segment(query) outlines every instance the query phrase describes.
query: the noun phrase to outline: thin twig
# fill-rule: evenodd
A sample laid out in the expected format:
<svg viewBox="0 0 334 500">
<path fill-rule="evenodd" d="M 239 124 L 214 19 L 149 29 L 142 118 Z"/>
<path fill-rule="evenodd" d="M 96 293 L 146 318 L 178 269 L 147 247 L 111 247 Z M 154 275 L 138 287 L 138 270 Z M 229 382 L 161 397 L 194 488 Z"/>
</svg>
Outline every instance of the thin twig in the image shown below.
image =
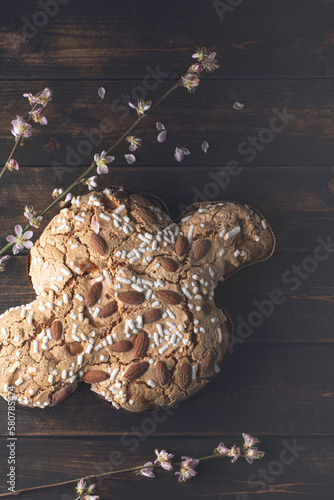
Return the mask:
<svg viewBox="0 0 334 500">
<path fill-rule="evenodd" d="M 102 473 L 90 476 L 86 476 L 83 478 L 78 478 L 66 481 L 45 485 L 21 489 L 14 492 L 0 494 L 0 498 L 12 496 L 16 496 L 22 493 L 55 487 L 62 486 L 70 484 L 78 483 L 82 479 L 90 479 L 104 477 L 112 475 L 146 469 L 147 468 L 156 468 L 160 467 L 160 463 L 152 464 L 153 465 L 143 466 L 143 465 L 119 470 Z M 224 456 L 217 454 L 213 454 L 208 456 L 199 458 L 198 461 L 203 461 L 208 460 L 214 458 L 221 458 Z M 176 462 L 172 465 L 180 466 L 182 462 Z"/>
<path fill-rule="evenodd" d="M 16 137 L 15 143 L 13 147 L 5 164 L 0 173 L 0 181 L 4 173 L 7 169 L 7 164 L 12 158 L 12 156 L 16 150 L 16 149 L 20 144 L 22 141 L 22 135 L 17 138 Z M 26 123 L 29 123 L 32 117 L 32 115 L 31 113 L 26 121 Z M 37 102 L 32 108 L 31 112 L 35 111 L 36 108 L 38 104 Z"/>
<path fill-rule="evenodd" d="M 154 109 L 175 90 L 180 86 L 180 80 L 172 86 L 168 91 L 164 93 L 162 97 L 150 108 L 146 111 L 144 115 L 139 117 L 122 135 L 107 151 L 107 155 L 114 150 L 131 132 L 141 121 L 147 115 Z M 68 188 L 43 210 L 37 216 L 43 216 L 62 200 L 75 186 L 79 184 L 81 180 L 86 178 L 90 173 L 96 165 L 94 160 L 90 165 Z M 2 255 L 13 246 L 14 243 L 9 243 L 0 250 L 0 255 Z M 28 229 L 32 227 L 29 223 L 22 229 L 24 234 Z"/>
</svg>

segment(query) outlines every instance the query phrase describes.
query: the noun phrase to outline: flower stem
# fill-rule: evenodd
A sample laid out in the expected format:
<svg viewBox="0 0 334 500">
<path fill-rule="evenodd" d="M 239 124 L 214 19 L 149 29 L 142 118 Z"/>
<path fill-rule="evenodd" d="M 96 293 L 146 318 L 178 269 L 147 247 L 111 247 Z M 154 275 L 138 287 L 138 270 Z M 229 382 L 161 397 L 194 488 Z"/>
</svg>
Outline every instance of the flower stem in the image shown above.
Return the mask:
<svg viewBox="0 0 334 500">
<path fill-rule="evenodd" d="M 146 111 L 145 115 L 139 117 L 122 135 L 107 151 L 107 155 L 114 150 L 131 132 L 141 121 L 147 115 L 154 109 L 175 90 L 179 87 L 180 81 L 179 79 L 168 91 L 163 94 L 153 106 Z M 88 176 L 95 166 L 94 160 L 87 169 L 69 186 L 63 192 L 60 196 L 59 196 L 43 210 L 37 216 L 43 216 L 49 211 L 74 188 L 80 181 Z M 8 250 L 12 247 L 14 243 L 9 243 L 0 249 L 0 255 L 4 254 Z M 23 229 L 23 234 L 32 226 L 28 223 Z M 0 179 L 3 174 L 5 167 L 0 174 Z M 15 150 L 15 146 L 11 153 L 12 155 Z"/>
<path fill-rule="evenodd" d="M 0 498 L 8 497 L 12 496 L 16 496 L 22 493 L 44 489 L 72 484 L 76 483 L 80 481 L 80 479 L 90 479 L 104 477 L 108 476 L 122 473 L 127 472 L 131 472 L 148 468 L 156 468 L 161 467 L 159 463 L 150 465 L 146 466 L 142 465 L 123 469 L 114 471 L 107 472 L 89 476 L 85 476 L 84 478 L 78 478 L 66 481 L 45 485 L 27 488 L 23 488 L 12 493 L 6 493 L 0 494 Z M 214 458 L 222 458 L 222 455 L 213 454 L 208 456 L 199 458 L 198 461 L 203 461 L 208 460 Z M 181 462 L 176 462 L 172 465 L 181 465 Z"/>
<path fill-rule="evenodd" d="M 4 173 L 6 169 L 7 171 L 7 164 L 12 158 L 12 156 L 16 150 L 16 149 L 20 144 L 22 140 L 22 134 L 20 137 L 16 138 L 15 143 L 11 151 L 7 160 L 0 173 L 0 181 Z M 26 121 L 26 123 L 29 123 L 32 117 L 32 115 L 31 113 Z M 33 112 L 36 108 L 38 104 L 36 104 L 32 107 L 32 110 Z"/>
</svg>

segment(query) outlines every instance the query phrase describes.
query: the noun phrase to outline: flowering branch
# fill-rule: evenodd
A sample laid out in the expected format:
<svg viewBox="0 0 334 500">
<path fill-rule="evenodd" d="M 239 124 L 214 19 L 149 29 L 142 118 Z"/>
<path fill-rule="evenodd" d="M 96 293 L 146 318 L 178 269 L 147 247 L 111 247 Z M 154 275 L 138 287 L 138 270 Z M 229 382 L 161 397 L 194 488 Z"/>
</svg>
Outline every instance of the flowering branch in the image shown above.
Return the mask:
<svg viewBox="0 0 334 500">
<path fill-rule="evenodd" d="M 182 455 L 182 462 L 172 462 L 174 455 L 169 453 L 165 450 L 160 451 L 155 449 L 156 458 L 154 463 L 149 462 L 142 465 L 104 473 L 88 476 L 67 481 L 34 487 L 21 489 L 11 493 L 0 494 L 0 498 L 18 495 L 22 493 L 77 483 L 76 491 L 79 495 L 76 500 L 100 500 L 100 496 L 94 495 L 96 488 L 95 484 L 87 485 L 86 481 L 95 478 L 99 478 L 126 472 L 133 472 L 137 474 L 151 478 L 155 478 L 154 470 L 160 467 L 169 472 L 174 471 L 174 466 L 178 466 L 180 470 L 173 473 L 178 477 L 178 482 L 184 482 L 196 476 L 197 472 L 194 468 L 201 462 L 217 458 L 232 457 L 231 463 L 234 463 L 241 457 L 245 458 L 251 465 L 254 460 L 264 457 L 265 452 L 259 450 L 254 445 L 260 443 L 258 439 L 253 437 L 248 434 L 242 433 L 244 441 L 242 451 L 235 445 L 230 449 L 225 446 L 222 442 L 214 449 L 213 454 L 196 459 Z"/>
<path fill-rule="evenodd" d="M 97 168 L 97 174 L 108 173 L 108 168 L 106 164 L 114 160 L 116 158 L 106 156 L 110 153 L 120 144 L 126 139 L 130 144 L 130 151 L 134 150 L 133 146 L 139 146 L 138 139 L 130 135 L 140 122 L 146 116 L 157 107 L 173 92 L 179 87 L 184 86 L 191 94 L 196 89 L 200 81 L 200 76 L 203 70 L 210 72 L 219 67 L 215 58 L 217 53 L 208 51 L 206 48 L 196 50 L 198 51 L 191 57 L 199 59 L 197 63 L 188 68 L 186 74 L 182 77 L 152 105 L 151 101 L 138 100 L 137 106 L 129 102 L 129 106 L 133 108 L 137 111 L 138 117 L 135 121 L 107 151 L 103 151 L 100 155 L 95 155 L 94 160 L 86 170 L 73 182 L 64 190 L 60 190 L 56 193 L 54 201 L 39 213 L 35 212 L 33 216 L 37 222 L 34 226 L 28 218 L 28 224 L 23 228 L 16 226 L 16 236 L 11 237 L 7 237 L 8 244 L 0 249 L 0 256 L 2 255 L 14 245 L 13 252 L 14 254 L 25 246 L 25 241 L 32 236 L 25 237 L 26 232 L 33 226 L 38 227 L 44 215 L 65 198 L 65 203 L 72 198 L 71 190 L 81 183 L 85 182 L 90 186 L 96 184 L 94 177 L 88 179 L 89 175 L 96 166 Z M 25 94 L 29 99 L 31 103 L 33 99 L 37 99 L 47 91 L 51 92 L 50 89 L 45 89 L 40 95 L 34 96 L 30 94 Z M 136 160 L 133 154 L 125 155 L 127 163 L 132 163 Z M 182 154 L 188 154 L 186 151 Z M 1 260 L 0 262 L 0 271 L 1 269 Z"/>
<path fill-rule="evenodd" d="M 16 119 L 11 122 L 13 126 L 11 131 L 15 138 L 15 143 L 3 168 L 0 173 L 0 180 L 6 170 L 19 170 L 19 165 L 17 161 L 12 158 L 13 155 L 19 145 L 23 146 L 23 139 L 32 136 L 30 121 L 32 120 L 41 124 L 42 125 L 47 125 L 48 121 L 46 117 L 42 115 L 43 108 L 52 100 L 52 92 L 48 87 L 41 92 L 37 93 L 35 96 L 30 93 L 22 95 L 28 98 L 31 108 L 28 119 L 25 121 L 21 116 L 17 116 Z"/>
</svg>

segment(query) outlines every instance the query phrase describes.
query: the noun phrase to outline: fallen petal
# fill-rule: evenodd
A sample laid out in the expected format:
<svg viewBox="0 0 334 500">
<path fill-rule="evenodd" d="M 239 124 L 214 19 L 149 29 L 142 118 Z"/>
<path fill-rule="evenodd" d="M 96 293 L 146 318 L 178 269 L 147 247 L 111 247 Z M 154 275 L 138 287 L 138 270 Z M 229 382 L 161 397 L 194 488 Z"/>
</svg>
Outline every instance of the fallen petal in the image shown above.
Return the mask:
<svg viewBox="0 0 334 500">
<path fill-rule="evenodd" d="M 95 221 L 92 222 L 92 227 L 93 231 L 97 234 L 99 233 L 100 226 L 99 222 L 95 220 Z"/>
<path fill-rule="evenodd" d="M 244 104 L 239 102 L 235 102 L 233 106 L 234 109 L 238 110 L 242 110 L 244 108 Z"/>
<path fill-rule="evenodd" d="M 161 143 L 165 142 L 167 137 L 167 130 L 164 130 L 158 134 L 157 139 L 158 142 Z"/>
<path fill-rule="evenodd" d="M 127 162 L 127 163 L 132 164 L 136 161 L 136 157 L 132 154 L 128 154 L 124 155 Z"/>
<path fill-rule="evenodd" d="M 106 91 L 104 87 L 100 87 L 98 90 L 98 94 L 101 99 L 104 99 L 106 92 Z"/>
<path fill-rule="evenodd" d="M 183 151 L 183 152 L 185 155 L 189 155 L 190 153 L 190 152 L 187 148 L 181 147 L 180 150 Z"/>
<path fill-rule="evenodd" d="M 174 154 L 174 158 L 179 162 L 181 162 L 184 158 L 184 152 L 178 148 L 177 147 Z"/>
<path fill-rule="evenodd" d="M 156 128 L 160 131 L 164 130 L 165 128 L 165 127 L 161 122 L 157 122 L 156 124 Z"/>
<path fill-rule="evenodd" d="M 204 153 L 207 153 L 209 146 L 208 142 L 206 141 L 204 141 L 201 146 L 201 150 L 202 149 Z"/>
</svg>

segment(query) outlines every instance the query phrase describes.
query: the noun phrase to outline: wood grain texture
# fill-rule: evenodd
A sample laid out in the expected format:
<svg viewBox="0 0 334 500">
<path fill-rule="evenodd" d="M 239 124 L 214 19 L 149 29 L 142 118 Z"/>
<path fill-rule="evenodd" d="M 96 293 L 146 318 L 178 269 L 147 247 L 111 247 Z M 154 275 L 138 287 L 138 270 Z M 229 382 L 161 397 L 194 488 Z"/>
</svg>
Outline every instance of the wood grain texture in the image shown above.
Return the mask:
<svg viewBox="0 0 334 500">
<path fill-rule="evenodd" d="M 18 79 L 26 77 L 33 78 L 135 78 L 146 73 L 145 66 L 160 64 L 163 71 L 169 72 L 171 76 L 184 70 L 187 58 L 192 54 L 195 46 L 207 45 L 215 48 L 220 54 L 223 69 L 216 75 L 222 78 L 273 77 L 333 76 L 334 64 L 332 53 L 333 30 L 331 20 L 334 14 L 333 2 L 326 0 L 274 0 L 270 2 L 266 0 L 227 2 L 224 13 L 224 2 L 214 2 L 221 5 L 219 16 L 212 0 L 192 0 L 190 8 L 188 0 L 178 0 L 146 2 L 117 2 L 111 7 L 109 2 L 99 1 L 93 10 L 90 0 L 72 0 L 54 10 L 53 14 L 45 15 L 36 0 L 24 3 L 19 0 L 4 3 L 2 10 L 2 25 L 0 35 L 1 56 L 0 61 L 1 72 L 4 77 Z"/>
<path fill-rule="evenodd" d="M 301 168 L 297 167 L 282 167 L 273 169 L 269 167 L 245 167 L 238 175 L 230 177 L 229 183 L 224 189 L 224 168 L 193 168 L 186 165 L 179 167 L 138 168 L 138 167 L 111 168 L 109 175 L 98 179 L 100 187 L 116 184 L 139 191 L 150 192 L 164 199 L 174 217 L 178 217 L 186 206 L 194 202 L 205 200 L 229 200 L 242 201 L 262 212 L 272 227 L 277 237 L 277 251 L 296 251 L 313 252 L 317 245 L 317 237 L 327 238 L 333 232 L 334 196 L 328 191 L 327 182 L 333 175 L 334 167 Z M 3 242 L 6 235 L 12 233 L 15 223 L 23 220 L 24 204 L 32 204 L 40 210 L 52 201 L 51 194 L 54 187 L 66 186 L 73 182 L 82 170 L 59 167 L 47 168 L 25 168 L 11 174 L 7 172 L 3 182 L 0 200 L 0 232 Z M 43 227 L 57 212 L 56 208 L 45 217 Z M 87 192 L 86 188 L 79 188 L 77 192 Z M 39 235 L 41 231 L 36 230 L 34 234 Z"/>
<path fill-rule="evenodd" d="M 58 407 L 44 410 L 17 408 L 17 488 L 107 471 L 114 467 L 143 463 L 153 458 L 153 448 L 165 448 L 179 457 L 207 455 L 222 441 L 231 446 L 243 431 L 259 437 L 267 456 L 252 466 L 245 463 L 213 462 L 200 465 L 198 478 L 179 486 L 174 477 L 162 473 L 156 481 L 125 474 L 118 479 L 104 480 L 98 492 L 102 499 L 204 499 L 332 500 L 334 496 L 333 465 L 333 255 L 314 261 L 313 256 L 321 238 L 327 241 L 333 233 L 334 199 L 326 184 L 334 176 L 333 33 L 334 0 L 169 0 L 116 2 L 83 0 L 13 1 L 1 4 L 0 39 L 1 164 L 13 145 L 9 122 L 28 108 L 22 93 L 50 86 L 54 92 L 53 102 L 47 109 L 48 127 L 35 126 L 34 134 L 16 154 L 21 170 L 4 176 L 0 188 L 0 246 L 16 224 L 24 222 L 22 214 L 25 203 L 42 210 L 50 201 L 53 188 L 68 185 L 90 162 L 93 154 L 109 147 L 136 117 L 127 102 L 141 97 L 156 101 L 191 64 L 194 46 L 208 46 L 217 52 L 221 69 L 205 77 L 193 96 L 181 88 L 143 121 L 135 133 L 144 142 L 132 167 L 125 163 L 126 144 L 120 146 L 109 177 L 99 178 L 101 185 L 117 184 L 163 197 L 175 218 L 190 202 L 217 199 L 241 200 L 262 211 L 277 236 L 277 251 L 270 260 L 243 270 L 218 287 L 215 300 L 230 312 L 236 328 L 235 341 L 218 377 L 202 393 L 168 412 L 150 412 L 140 415 L 121 413 L 99 401 L 84 382 L 70 399 Z M 25 273 L 25 254 L 10 259 L 5 272 L 0 274 L 0 313 L 12 306 L 28 302 L 35 297 Z M 0 400 L 0 493 L 6 490 L 7 402 Z M 23 495 L 22 499 L 75 500 L 74 487 L 63 488 Z M 290 465 L 279 465 L 286 442 L 292 444 L 295 437 L 302 450 Z M 165 144 L 157 143 L 156 121 L 163 121 L 169 133 Z M 180 165 L 172 158 L 176 146 L 189 148 L 191 152 Z M 285 301 L 273 309 L 268 302 L 274 289 L 280 289 Z M 241 165 L 241 172 L 228 178 L 226 166 Z M 273 122 L 273 117 L 284 110 L 289 123 Z M 200 148 L 203 139 L 211 144 L 207 155 Z M 246 104 L 240 112 L 232 108 L 235 100 Z M 96 93 L 101 85 L 107 90 L 104 101 Z M 45 217 L 44 226 L 56 212 L 57 208 Z M 265 480 L 258 477 L 261 470 L 269 474 Z"/>
<path fill-rule="evenodd" d="M 220 500 L 247 500 L 255 498 L 263 498 L 283 500 L 302 500 L 306 497 L 318 500 L 331 500 L 334 486 L 331 464 L 334 458 L 333 451 L 334 438 L 308 438 L 307 437 L 263 437 L 260 448 L 266 450 L 266 457 L 251 467 L 245 460 L 231 464 L 228 458 L 199 463 L 197 478 L 180 485 L 173 474 L 160 470 L 156 473 L 157 478 L 153 480 L 130 473 L 126 473 L 102 479 L 98 486 L 98 492 L 102 499 L 107 500 L 126 498 L 132 500 L 154 498 L 165 500 L 176 498 L 183 500 L 209 498 Z M 167 442 L 166 438 L 145 436 L 143 440 L 135 439 L 130 443 L 122 443 L 119 438 L 101 438 L 75 439 L 51 438 L 47 440 L 40 438 L 21 438 L 19 442 L 20 452 L 17 467 L 19 487 L 39 485 L 45 482 L 57 482 L 92 474 L 96 474 L 142 464 L 155 458 L 154 448 L 167 448 L 178 460 L 183 455 L 194 457 L 209 455 L 222 439 L 227 446 L 232 446 L 234 442 L 241 444 L 240 434 L 225 438 L 223 430 L 218 436 L 201 438 L 170 438 Z M 22 499 L 75 500 L 75 487 L 71 485 L 22 495 Z M 294 457 L 288 449 L 292 446 L 298 447 Z M 318 457 L 314 450 L 319 447 L 323 452 Z M 31 461 L 31 450 L 33 446 L 35 460 Z M 0 438 L 0 447 L 6 446 L 4 440 Z M 62 463 L 66 455 L 66 469 Z M 291 462 L 284 465 L 281 460 Z M 0 492 L 6 491 L 2 485 Z"/>
<path fill-rule="evenodd" d="M 201 393 L 182 404 L 178 408 L 167 411 L 149 412 L 139 415 L 117 411 L 97 398 L 90 390 L 88 385 L 82 383 L 72 397 L 59 406 L 43 410 L 20 407 L 17 411 L 17 435 L 74 436 L 118 435 L 126 440 L 137 430 L 143 432 L 151 426 L 151 434 L 170 436 L 206 436 L 240 432 L 251 427 L 255 435 L 333 435 L 332 421 L 329 417 L 332 411 L 333 401 L 333 382 L 334 370 L 332 360 L 332 347 L 320 344 L 308 345 L 263 345 L 246 343 L 236 348 L 224 361 L 221 372 Z M 6 422 L 7 403 L 1 399 L 0 404 L 0 421 Z"/>
<path fill-rule="evenodd" d="M 246 167 L 255 165 L 281 167 L 285 165 L 314 166 L 331 165 L 334 154 L 333 138 L 334 134 L 332 87 L 332 79 L 251 79 L 216 81 L 209 74 L 192 96 L 183 88 L 179 88 L 157 109 L 145 118 L 134 133 L 142 139 L 142 147 L 136 153 L 137 161 L 136 166 L 204 166 L 210 167 L 226 165 L 232 161 Z M 136 112 L 128 107 L 128 100 L 136 101 L 140 80 L 128 81 L 70 81 L 38 80 L 40 81 L 0 82 L 0 101 L 2 105 L 2 119 L 0 123 L 0 135 L 3 162 L 13 143 L 10 121 L 18 114 L 25 116 L 30 109 L 22 94 L 29 91 L 36 92 L 48 86 L 54 90 L 53 100 L 45 111 L 50 123 L 46 126 L 34 125 L 34 137 L 28 139 L 15 155 L 21 165 L 44 166 L 62 164 L 66 166 L 89 165 L 95 152 L 109 147 L 135 120 Z M 143 96 L 155 102 L 171 87 L 171 82 L 152 82 L 153 89 Z M 167 141 L 162 145 L 157 142 L 156 121 L 163 121 L 168 131 Z M 191 154 L 180 164 L 174 161 L 175 146 L 189 148 Z M 127 165 L 123 155 L 128 149 L 125 143 L 116 150 L 117 165 Z M 103 102 L 98 96 L 97 91 L 100 85 L 105 86 L 107 93 Z M 235 101 L 241 101 L 246 105 L 240 112 L 232 108 Z M 205 139 L 211 144 L 207 155 L 201 149 L 201 144 Z"/>
</svg>

